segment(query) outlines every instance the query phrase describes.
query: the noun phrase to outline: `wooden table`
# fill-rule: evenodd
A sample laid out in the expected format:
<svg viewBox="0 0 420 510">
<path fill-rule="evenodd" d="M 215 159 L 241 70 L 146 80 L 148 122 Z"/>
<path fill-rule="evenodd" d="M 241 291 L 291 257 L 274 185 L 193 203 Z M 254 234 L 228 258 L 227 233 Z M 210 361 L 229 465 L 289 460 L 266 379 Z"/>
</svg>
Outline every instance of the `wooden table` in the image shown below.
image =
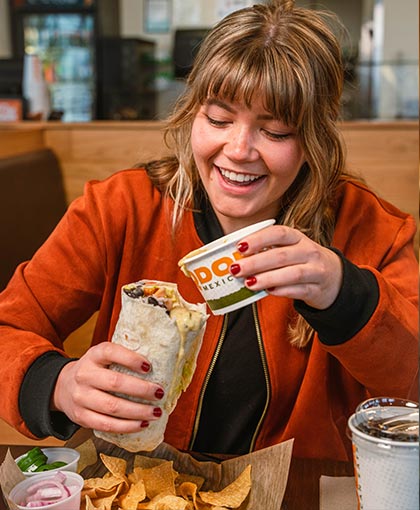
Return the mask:
<svg viewBox="0 0 420 510">
<path fill-rule="evenodd" d="M 281 510 L 319 510 L 319 480 L 321 475 L 334 476 L 353 476 L 353 467 L 351 462 L 341 462 L 328 460 L 306 459 L 292 458 L 286 491 Z M 14 458 L 28 451 L 31 447 L 27 445 L 23 446 L 17 445 L 11 445 L 10 449 Z M 0 464 L 4 460 L 9 445 L 0 445 Z M 80 443 L 83 435 L 86 431 L 82 431 L 82 433 L 72 439 L 69 446 Z M 0 510 L 6 510 L 6 506 L 2 498 L 0 498 Z"/>
</svg>

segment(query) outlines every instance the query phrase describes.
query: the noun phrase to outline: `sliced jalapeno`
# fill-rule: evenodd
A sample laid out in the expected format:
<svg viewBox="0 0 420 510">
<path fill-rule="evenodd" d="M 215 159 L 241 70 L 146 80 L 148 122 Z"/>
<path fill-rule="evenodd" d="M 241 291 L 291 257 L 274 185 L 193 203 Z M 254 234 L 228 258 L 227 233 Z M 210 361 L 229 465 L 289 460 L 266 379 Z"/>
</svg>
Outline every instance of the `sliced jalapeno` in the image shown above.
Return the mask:
<svg viewBox="0 0 420 510">
<path fill-rule="evenodd" d="M 37 472 L 41 472 L 59 468 L 67 465 L 68 464 L 62 461 L 56 461 L 49 464 L 44 464 L 35 470 Z"/>
<path fill-rule="evenodd" d="M 36 471 L 36 469 L 45 464 L 47 460 L 47 457 L 38 446 L 29 451 L 26 455 L 19 460 L 17 464 L 19 468 L 23 471 L 30 472 Z"/>
</svg>

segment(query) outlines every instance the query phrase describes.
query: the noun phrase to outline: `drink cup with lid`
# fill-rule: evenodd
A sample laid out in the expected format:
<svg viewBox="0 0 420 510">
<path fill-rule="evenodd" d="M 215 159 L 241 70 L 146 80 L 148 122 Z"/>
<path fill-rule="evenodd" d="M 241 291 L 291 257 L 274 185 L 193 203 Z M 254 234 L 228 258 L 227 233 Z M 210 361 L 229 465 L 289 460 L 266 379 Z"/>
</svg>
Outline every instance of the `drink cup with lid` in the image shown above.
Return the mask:
<svg viewBox="0 0 420 510">
<path fill-rule="evenodd" d="M 349 434 L 352 441 L 353 455 L 359 510 L 419 510 L 419 408 L 418 403 L 402 399 L 383 397 L 370 399 L 361 403 L 348 421 Z"/>
</svg>

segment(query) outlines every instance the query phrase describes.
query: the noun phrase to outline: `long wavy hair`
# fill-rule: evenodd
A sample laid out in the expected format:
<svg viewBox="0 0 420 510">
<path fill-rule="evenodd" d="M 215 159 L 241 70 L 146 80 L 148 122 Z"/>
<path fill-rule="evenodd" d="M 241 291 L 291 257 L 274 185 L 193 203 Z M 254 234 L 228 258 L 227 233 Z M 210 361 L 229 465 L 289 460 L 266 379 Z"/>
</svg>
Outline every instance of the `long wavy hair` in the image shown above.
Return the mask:
<svg viewBox="0 0 420 510">
<path fill-rule="evenodd" d="M 283 224 L 298 229 L 323 246 L 331 244 L 335 223 L 334 198 L 337 185 L 344 172 L 345 158 L 342 140 L 336 123 L 340 112 L 340 101 L 343 84 L 343 67 L 337 29 L 344 30 L 335 15 L 330 12 L 295 7 L 293 0 L 273 0 L 236 11 L 226 17 L 211 30 L 201 45 L 187 80 L 185 91 L 179 98 L 166 125 L 165 140 L 173 152 L 172 156 L 145 165 L 153 182 L 162 192 L 173 200 L 172 224 L 175 231 L 185 210 L 196 206 L 194 199 L 201 185 L 190 143 L 192 125 L 198 109 L 209 98 L 219 98 L 251 105 L 256 93 L 263 98 L 265 108 L 275 117 L 296 128 L 298 138 L 304 151 L 306 160 L 296 180 L 282 197 Z M 291 343 L 302 348 L 310 341 L 313 331 L 300 315 L 290 329 Z"/>
</svg>

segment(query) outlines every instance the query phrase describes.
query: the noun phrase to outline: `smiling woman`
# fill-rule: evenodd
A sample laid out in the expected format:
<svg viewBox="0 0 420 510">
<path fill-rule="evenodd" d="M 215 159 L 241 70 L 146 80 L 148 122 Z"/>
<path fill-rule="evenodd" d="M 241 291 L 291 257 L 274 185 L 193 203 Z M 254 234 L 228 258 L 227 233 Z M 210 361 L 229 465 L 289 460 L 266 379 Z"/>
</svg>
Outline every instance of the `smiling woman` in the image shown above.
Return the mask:
<svg viewBox="0 0 420 510">
<path fill-rule="evenodd" d="M 261 94 L 256 91 L 252 105 L 209 99 L 199 110 L 192 125 L 191 144 L 201 182 L 210 200 L 214 206 L 215 213 L 225 233 L 229 233 L 250 224 L 271 217 L 277 217 L 281 210 L 283 196 L 296 178 L 304 162 L 304 154 L 295 128 L 285 125 L 283 121 L 274 119 L 272 114 L 265 109 L 260 98 Z"/>
</svg>

